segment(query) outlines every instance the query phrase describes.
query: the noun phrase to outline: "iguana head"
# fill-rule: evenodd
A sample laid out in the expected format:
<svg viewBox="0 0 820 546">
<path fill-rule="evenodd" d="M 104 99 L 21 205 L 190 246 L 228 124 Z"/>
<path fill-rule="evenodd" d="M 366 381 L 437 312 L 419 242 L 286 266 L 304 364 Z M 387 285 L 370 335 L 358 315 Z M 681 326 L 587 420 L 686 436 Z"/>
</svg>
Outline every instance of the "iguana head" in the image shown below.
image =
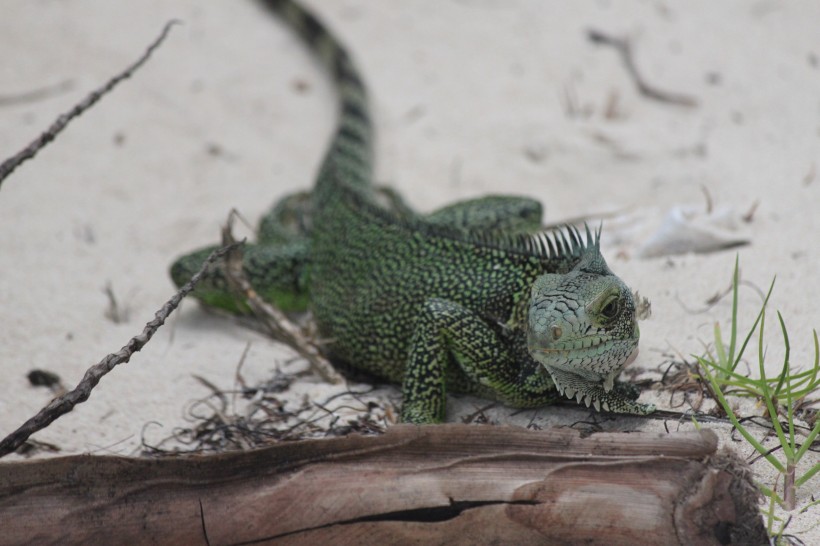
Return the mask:
<svg viewBox="0 0 820 546">
<path fill-rule="evenodd" d="M 580 262 L 567 274 L 544 274 L 537 279 L 532 288 L 528 319 L 528 349 L 533 358 L 544 366 L 551 376 L 559 392 L 568 397 L 606 411 L 642 414 L 650 413 L 655 407 L 637 403 L 617 390 L 613 390 L 615 379 L 622 369 L 637 356 L 639 336 L 634 297 L 628 286 L 610 271 L 600 252 L 597 242 L 588 240 L 583 250 Z"/>
</svg>

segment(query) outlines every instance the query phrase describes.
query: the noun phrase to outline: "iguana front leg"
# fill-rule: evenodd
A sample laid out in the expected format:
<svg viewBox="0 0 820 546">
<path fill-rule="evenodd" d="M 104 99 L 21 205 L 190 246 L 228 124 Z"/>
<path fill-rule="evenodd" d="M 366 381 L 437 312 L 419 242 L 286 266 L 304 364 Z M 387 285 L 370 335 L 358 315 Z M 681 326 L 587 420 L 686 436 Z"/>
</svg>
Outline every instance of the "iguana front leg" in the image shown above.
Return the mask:
<svg viewBox="0 0 820 546">
<path fill-rule="evenodd" d="M 445 418 L 447 382 L 459 380 L 459 390 L 505 401 L 517 406 L 544 404 L 550 401 L 549 394 L 554 388 L 551 380 L 536 368 L 527 369 L 515 360 L 507 342 L 476 313 L 457 303 L 439 298 L 430 298 L 423 305 L 418 317 L 409 352 L 402 389 L 403 403 L 401 414 L 402 421 L 417 424 L 441 422 Z"/>
</svg>

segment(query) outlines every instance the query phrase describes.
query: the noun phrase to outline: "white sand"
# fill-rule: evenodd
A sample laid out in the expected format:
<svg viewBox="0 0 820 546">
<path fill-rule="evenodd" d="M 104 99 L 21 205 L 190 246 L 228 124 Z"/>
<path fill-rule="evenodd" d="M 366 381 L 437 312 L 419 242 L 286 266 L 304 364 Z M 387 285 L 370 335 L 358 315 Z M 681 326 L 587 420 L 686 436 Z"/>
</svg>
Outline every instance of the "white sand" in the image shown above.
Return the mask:
<svg viewBox="0 0 820 546">
<path fill-rule="evenodd" d="M 703 185 L 716 203 L 743 213 L 759 202 L 753 221 L 742 228 L 752 244 L 739 249 L 744 279 L 763 289 L 778 275 L 772 306 L 782 311 L 791 335 L 793 366 L 810 364 L 812 328 L 820 328 L 817 237 L 820 231 L 820 46 L 817 38 L 820 4 L 764 2 L 629 2 L 458 1 L 454 2 L 310 2 L 350 46 L 371 88 L 379 133 L 378 174 L 422 210 L 486 192 L 525 193 L 546 202 L 548 222 L 616 210 L 624 214 L 604 225 L 605 252 L 613 270 L 652 301 L 653 317 L 642 324 L 642 352 L 634 366 L 655 369 L 676 354 L 701 353 L 716 320 L 725 325 L 732 309 L 727 298 L 702 313 L 707 299 L 728 286 L 736 251 L 640 260 L 636 254 L 671 206 L 691 204 L 704 209 Z M 88 366 L 123 345 L 174 291 L 165 271 L 177 254 L 217 240 L 219 226 L 232 206 L 254 222 L 278 195 L 308 187 L 334 118 L 331 91 L 296 39 L 252 2 L 78 0 L 71 2 L 5 0 L 0 21 L 0 95 L 9 96 L 70 80 L 74 87 L 43 100 L 0 106 L 0 157 L 10 156 L 92 89 L 134 60 L 170 17 L 185 20 L 146 67 L 69 128 L 60 139 L 4 182 L 0 195 L 0 435 L 8 433 L 50 400 L 47 390 L 30 387 L 25 375 L 33 368 L 49 369 L 74 386 Z M 63 453 L 134 453 L 146 422 L 162 423 L 148 434 L 154 441 L 181 424 L 186 402 L 208 394 L 193 373 L 227 389 L 246 343 L 253 343 L 243 371 L 249 383 L 262 380 L 291 354 L 259 335 L 201 311 L 190 301 L 135 359 L 104 378 L 90 400 L 34 438 L 59 445 Z M 588 27 L 633 38 L 638 68 L 659 88 L 696 96 L 700 106 L 690 109 L 661 104 L 639 97 L 613 49 L 592 46 L 584 36 Z M 585 420 L 588 411 L 544 409 L 534 414 L 537 425 Z M 130 321 L 118 325 L 105 318 L 107 282 L 130 312 Z M 742 325 L 752 322 L 760 298 L 746 285 L 741 290 Z M 293 391 L 324 398 L 329 390 L 318 380 L 304 379 Z M 508 408 L 496 408 L 487 414 L 501 422 L 529 423 L 533 412 L 511 418 Z M 819 518 L 816 507 L 791 523 L 790 532 L 803 531 Z M 620 420 L 605 428 L 655 429 L 663 423 Z M 777 372 L 782 345 L 773 334 L 769 348 L 770 373 Z M 820 491 L 820 475 L 800 489 L 801 504 Z M 564 98 L 569 88 L 583 113 L 569 117 Z M 468 397 L 452 405 L 470 413 L 485 403 Z M 611 94 L 618 94 L 618 117 L 608 120 L 604 115 Z M 800 535 L 806 544 L 820 542 L 816 528 Z M 754 467 L 765 484 L 774 480 L 759 461 Z M 810 453 L 806 468 L 820 459 Z"/>
</svg>

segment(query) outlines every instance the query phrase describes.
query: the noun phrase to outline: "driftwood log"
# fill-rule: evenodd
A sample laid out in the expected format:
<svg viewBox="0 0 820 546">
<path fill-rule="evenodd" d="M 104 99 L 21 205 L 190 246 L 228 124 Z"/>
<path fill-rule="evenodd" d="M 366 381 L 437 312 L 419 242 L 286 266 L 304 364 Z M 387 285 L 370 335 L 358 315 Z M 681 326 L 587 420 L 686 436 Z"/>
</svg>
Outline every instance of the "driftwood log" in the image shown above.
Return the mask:
<svg viewBox="0 0 820 546">
<path fill-rule="evenodd" d="M 0 543 L 5 544 L 350 544 L 724 544 L 767 544 L 757 505 L 757 493 L 744 466 L 730 454 L 717 452 L 717 437 L 710 431 L 667 434 L 643 433 L 599 433 L 584 437 L 572 430 L 532 431 L 510 427 L 451 425 L 418 427 L 394 426 L 381 436 L 362 436 L 284 443 L 256 451 L 153 459 L 100 456 L 77 456 L 0 464 Z"/>
</svg>

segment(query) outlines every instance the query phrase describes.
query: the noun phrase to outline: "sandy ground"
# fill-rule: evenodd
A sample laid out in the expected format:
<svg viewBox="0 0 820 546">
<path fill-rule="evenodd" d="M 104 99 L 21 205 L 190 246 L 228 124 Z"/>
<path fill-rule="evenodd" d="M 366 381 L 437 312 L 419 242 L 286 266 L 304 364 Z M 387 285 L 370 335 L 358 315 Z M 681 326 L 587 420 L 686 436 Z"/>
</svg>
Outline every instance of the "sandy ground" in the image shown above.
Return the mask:
<svg viewBox="0 0 820 546">
<path fill-rule="evenodd" d="M 765 1 L 689 2 L 560 2 L 491 0 L 379 2 L 309 2 L 351 47 L 371 89 L 378 131 L 378 179 L 395 187 L 421 210 L 489 192 L 528 194 L 546 202 L 548 222 L 605 214 L 604 250 L 613 270 L 652 301 L 653 316 L 642 324 L 642 346 L 634 366 L 655 371 L 680 355 L 701 354 L 716 321 L 726 324 L 731 312 L 730 299 L 705 303 L 728 286 L 737 251 L 742 267 L 741 326 L 751 324 L 761 300 L 751 285 L 763 288 L 778 275 L 771 306 L 782 311 L 790 332 L 793 366 L 810 365 L 812 329 L 820 327 L 817 238 L 820 233 L 820 43 L 817 38 L 820 4 Z M 335 115 L 331 91 L 298 42 L 253 2 L 50 0 L 5 0 L 0 26 L 0 157 L 13 154 L 83 96 L 136 58 L 169 18 L 184 20 L 146 68 L 71 126 L 59 140 L 5 181 L 0 195 L 0 434 L 7 434 L 51 399 L 48 390 L 31 387 L 25 375 L 34 367 L 55 371 L 71 387 L 89 365 L 123 345 L 174 291 L 165 271 L 177 254 L 217 240 L 219 226 L 233 206 L 254 222 L 277 196 L 309 185 Z M 156 441 L 181 424 L 190 401 L 209 394 L 195 374 L 224 389 L 232 388 L 237 362 L 250 342 L 242 373 L 249 383 L 261 381 L 293 357 L 287 350 L 189 302 L 133 361 L 105 377 L 89 401 L 35 437 L 60 446 L 62 453 L 136 454 L 146 422 L 148 440 Z M 741 221 L 725 236 L 749 239 L 748 246 L 706 254 L 643 258 L 639 254 L 673 207 L 690 206 L 704 215 L 705 190 L 716 208 L 737 219 L 758 203 L 751 222 Z M 585 36 L 589 28 L 632 38 L 638 65 L 648 82 L 698 99 L 694 108 L 663 104 L 640 97 L 613 49 L 593 46 Z M 588 410 L 547 408 L 514 416 L 508 407 L 487 410 L 491 420 L 546 426 L 588 419 Z M 816 507 L 788 526 L 808 544 L 820 542 Z M 306 378 L 293 387 L 294 396 L 322 399 L 334 392 L 317 379 Z M 601 423 L 607 429 L 661 429 L 663 422 L 626 419 Z M 108 284 L 130 317 L 120 324 L 106 318 Z M 461 397 L 451 405 L 452 419 L 487 405 L 485 401 Z M 777 371 L 783 343 L 772 334 L 768 351 L 771 374 Z M 820 475 L 800 489 L 801 504 L 820 494 Z M 753 466 L 764 484 L 775 480 L 760 461 Z M 52 87 L 45 97 L 25 100 L 20 94 Z M 719 428 L 725 443 L 750 454 Z M 810 453 L 805 468 L 819 461 Z M 668 394 L 657 401 L 668 408 Z"/>
</svg>

